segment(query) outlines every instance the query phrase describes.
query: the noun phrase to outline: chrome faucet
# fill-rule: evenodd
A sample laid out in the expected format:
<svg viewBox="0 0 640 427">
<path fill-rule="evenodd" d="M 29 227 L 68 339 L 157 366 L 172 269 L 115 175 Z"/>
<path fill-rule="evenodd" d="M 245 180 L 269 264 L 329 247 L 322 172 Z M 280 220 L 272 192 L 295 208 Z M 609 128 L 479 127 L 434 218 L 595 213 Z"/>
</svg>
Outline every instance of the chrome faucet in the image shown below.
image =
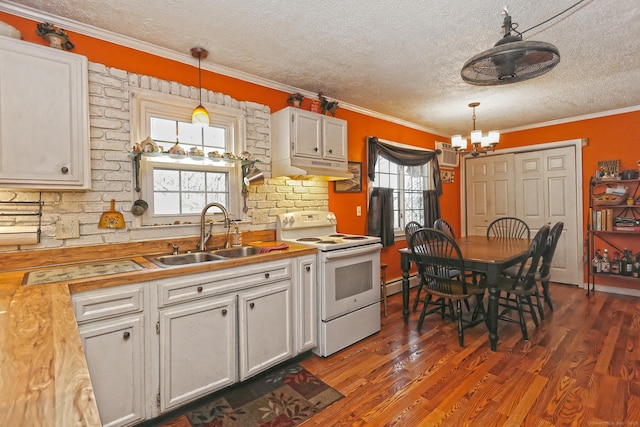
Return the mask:
<svg viewBox="0 0 640 427">
<path fill-rule="evenodd" d="M 222 212 L 224 216 L 224 228 L 230 228 L 230 222 L 228 212 L 225 207 L 221 203 L 213 202 L 206 205 L 203 209 L 201 213 L 200 226 L 200 240 L 198 246 L 198 250 L 204 250 L 206 244 L 208 240 L 211 236 L 211 230 L 205 237 L 205 219 L 206 213 L 210 207 L 218 207 Z M 225 248 L 230 248 L 229 244 L 228 233 L 226 233 L 225 242 Z"/>
</svg>

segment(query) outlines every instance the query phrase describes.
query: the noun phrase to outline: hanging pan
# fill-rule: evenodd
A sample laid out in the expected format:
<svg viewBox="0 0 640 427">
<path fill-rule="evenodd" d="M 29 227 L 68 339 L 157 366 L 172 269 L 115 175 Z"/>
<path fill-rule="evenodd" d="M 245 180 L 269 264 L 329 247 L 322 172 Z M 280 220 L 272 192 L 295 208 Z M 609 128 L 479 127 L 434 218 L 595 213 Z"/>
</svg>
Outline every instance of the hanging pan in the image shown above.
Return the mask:
<svg viewBox="0 0 640 427">
<path fill-rule="evenodd" d="M 110 203 L 110 210 L 103 213 L 98 224 L 98 228 L 110 228 L 114 229 L 125 228 L 125 221 L 123 216 L 120 212 L 115 209 L 115 201 L 113 198 Z"/>
</svg>

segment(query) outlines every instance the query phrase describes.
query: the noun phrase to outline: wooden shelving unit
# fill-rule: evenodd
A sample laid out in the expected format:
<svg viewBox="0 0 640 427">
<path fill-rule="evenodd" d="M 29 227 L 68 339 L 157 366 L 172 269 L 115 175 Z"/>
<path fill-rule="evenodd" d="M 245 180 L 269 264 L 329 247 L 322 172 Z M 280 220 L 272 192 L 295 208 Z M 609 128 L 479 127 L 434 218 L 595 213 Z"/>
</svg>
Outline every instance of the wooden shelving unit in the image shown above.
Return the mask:
<svg viewBox="0 0 640 427">
<path fill-rule="evenodd" d="M 595 255 L 596 247 L 596 242 L 604 245 L 611 250 L 616 251 L 622 254 L 625 247 L 631 250 L 634 255 L 640 250 L 640 204 L 635 204 L 640 198 L 640 179 L 624 180 L 599 179 L 591 178 L 589 198 L 589 215 L 587 228 L 588 238 L 588 248 L 589 258 L 587 295 L 595 289 L 596 280 L 599 279 L 599 284 L 607 286 L 607 281 L 612 277 L 631 288 L 635 283 L 640 289 L 640 278 L 608 273 L 597 273 L 593 271 L 591 263 Z M 626 187 L 628 192 L 626 198 L 631 198 L 634 204 L 628 204 L 626 200 L 622 200 L 620 204 L 598 204 L 593 195 L 600 194 L 608 188 L 621 186 Z M 616 218 L 628 218 L 630 223 L 633 219 L 635 225 L 623 230 L 616 229 Z M 603 222 L 598 223 L 595 219 L 597 212 L 608 210 L 612 215 L 607 224 Z"/>
</svg>

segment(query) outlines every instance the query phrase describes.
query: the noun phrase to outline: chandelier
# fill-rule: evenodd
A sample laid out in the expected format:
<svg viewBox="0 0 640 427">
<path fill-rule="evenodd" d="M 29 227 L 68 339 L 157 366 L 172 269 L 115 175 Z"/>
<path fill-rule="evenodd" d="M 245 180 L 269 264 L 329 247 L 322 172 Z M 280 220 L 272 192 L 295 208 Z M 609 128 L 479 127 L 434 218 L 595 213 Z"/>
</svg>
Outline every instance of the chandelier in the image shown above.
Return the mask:
<svg viewBox="0 0 640 427">
<path fill-rule="evenodd" d="M 473 123 L 473 129 L 470 136 L 471 142 L 471 151 L 466 151 L 468 147 L 468 140 L 460 135 L 454 135 L 451 140 L 452 147 L 456 149 L 457 152 L 464 154 L 469 154 L 475 157 L 482 153 L 485 154 L 489 151 L 495 151 L 495 148 L 499 141 L 500 135 L 498 131 L 490 131 L 485 136 L 481 130 L 476 130 L 476 117 L 475 108 L 480 105 L 480 102 L 473 102 L 467 105 L 473 109 L 472 117 Z"/>
</svg>

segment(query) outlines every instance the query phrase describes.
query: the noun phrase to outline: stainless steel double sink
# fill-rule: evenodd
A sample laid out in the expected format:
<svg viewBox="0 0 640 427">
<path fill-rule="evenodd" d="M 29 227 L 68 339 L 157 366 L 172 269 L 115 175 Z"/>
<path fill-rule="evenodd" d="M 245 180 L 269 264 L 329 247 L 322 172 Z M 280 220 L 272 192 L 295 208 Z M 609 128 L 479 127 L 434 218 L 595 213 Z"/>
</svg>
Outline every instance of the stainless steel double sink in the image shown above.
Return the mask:
<svg viewBox="0 0 640 427">
<path fill-rule="evenodd" d="M 172 266 L 176 266 L 221 261 L 237 258 L 242 258 L 258 254 L 260 248 L 252 246 L 237 247 L 201 252 L 194 252 L 171 255 L 165 255 L 147 256 L 146 258 L 155 263 L 163 267 Z"/>
</svg>

